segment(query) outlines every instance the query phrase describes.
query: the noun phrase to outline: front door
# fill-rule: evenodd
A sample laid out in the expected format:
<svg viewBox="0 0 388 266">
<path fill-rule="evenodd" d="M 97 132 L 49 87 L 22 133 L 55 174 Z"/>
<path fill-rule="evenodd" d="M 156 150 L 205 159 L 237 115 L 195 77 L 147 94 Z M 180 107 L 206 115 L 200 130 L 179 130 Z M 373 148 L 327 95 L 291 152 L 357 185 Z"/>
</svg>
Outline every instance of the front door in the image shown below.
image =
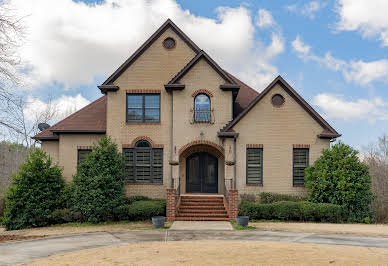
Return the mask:
<svg viewBox="0 0 388 266">
<path fill-rule="evenodd" d="M 189 156 L 186 160 L 186 192 L 191 193 L 218 193 L 218 162 L 217 158 L 208 153 L 202 152 L 200 153 L 195 153 Z"/>
</svg>

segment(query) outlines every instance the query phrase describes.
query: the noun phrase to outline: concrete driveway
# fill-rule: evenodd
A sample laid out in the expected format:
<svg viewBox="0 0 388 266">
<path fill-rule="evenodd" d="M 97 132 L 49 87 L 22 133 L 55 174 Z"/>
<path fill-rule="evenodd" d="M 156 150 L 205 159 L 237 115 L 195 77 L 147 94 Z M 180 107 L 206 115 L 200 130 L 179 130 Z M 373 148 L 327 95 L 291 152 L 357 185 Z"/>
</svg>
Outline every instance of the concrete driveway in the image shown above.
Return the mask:
<svg viewBox="0 0 388 266">
<path fill-rule="evenodd" d="M 162 242 L 171 241 L 204 240 L 229 240 L 258 241 L 280 241 L 304 243 L 360 246 L 369 247 L 388 248 L 388 238 L 361 237 L 344 235 L 331 235 L 302 233 L 280 232 L 254 231 L 217 231 L 213 230 L 209 231 L 181 230 L 130 230 L 132 231 L 110 232 L 103 232 L 64 236 L 45 238 L 25 241 L 4 243 L 0 244 L 0 265 L 14 265 L 19 263 L 23 263 L 52 255 L 85 249 L 134 243 L 152 241 L 158 241 Z"/>
</svg>

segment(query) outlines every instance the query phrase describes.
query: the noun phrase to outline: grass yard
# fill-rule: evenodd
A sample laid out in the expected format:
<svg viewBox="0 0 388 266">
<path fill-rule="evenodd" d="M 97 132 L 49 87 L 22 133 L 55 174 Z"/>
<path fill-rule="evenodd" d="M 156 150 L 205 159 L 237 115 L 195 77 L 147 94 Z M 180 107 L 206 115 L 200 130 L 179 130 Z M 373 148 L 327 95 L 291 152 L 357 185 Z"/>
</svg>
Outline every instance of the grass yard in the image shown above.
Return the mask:
<svg viewBox="0 0 388 266">
<path fill-rule="evenodd" d="M 29 239 L 32 237 L 36 238 L 37 237 L 51 236 L 64 235 L 85 233 L 94 232 L 112 231 L 135 230 L 155 230 L 152 225 L 151 221 L 132 222 L 126 221 L 119 222 L 109 222 L 96 224 L 88 223 L 70 223 L 50 226 L 48 227 L 43 227 L 9 231 L 5 231 L 5 229 L 0 227 L 0 242 L 12 240 L 18 240 Z M 168 229 L 171 225 L 171 223 L 166 223 L 165 229 Z"/>
<path fill-rule="evenodd" d="M 254 221 L 249 223 L 249 227 L 254 227 L 258 230 L 271 231 L 301 232 L 311 233 L 332 234 L 349 234 L 362 236 L 381 237 L 388 237 L 388 224 L 344 224 L 322 223 L 312 223 L 290 222 L 278 222 Z"/>
<path fill-rule="evenodd" d="M 346 264 L 351 265 L 377 265 L 388 261 L 388 249 L 359 247 L 293 243 L 277 242 L 223 241 L 191 241 L 185 242 L 179 241 L 177 242 L 154 242 L 93 249 L 74 252 L 62 255 L 56 255 L 27 264 L 28 265 L 145 265 L 239 265 L 256 265 L 260 264 L 283 265 L 342 265 Z"/>
</svg>

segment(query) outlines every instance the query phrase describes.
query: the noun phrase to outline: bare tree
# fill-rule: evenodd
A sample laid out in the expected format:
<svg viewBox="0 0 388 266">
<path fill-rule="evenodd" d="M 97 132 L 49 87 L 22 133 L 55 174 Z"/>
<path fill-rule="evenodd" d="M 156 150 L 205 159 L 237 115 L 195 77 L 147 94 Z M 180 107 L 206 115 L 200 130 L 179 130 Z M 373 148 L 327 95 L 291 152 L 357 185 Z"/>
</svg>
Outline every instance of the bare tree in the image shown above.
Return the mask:
<svg viewBox="0 0 388 266">
<path fill-rule="evenodd" d="M 368 165 L 371 177 L 372 177 L 372 189 L 376 197 L 375 201 L 373 203 L 373 207 L 376 212 L 376 220 L 379 222 L 388 222 L 388 135 L 383 135 L 385 136 L 380 137 L 377 142 L 369 146 L 365 155 L 364 162 Z"/>
</svg>

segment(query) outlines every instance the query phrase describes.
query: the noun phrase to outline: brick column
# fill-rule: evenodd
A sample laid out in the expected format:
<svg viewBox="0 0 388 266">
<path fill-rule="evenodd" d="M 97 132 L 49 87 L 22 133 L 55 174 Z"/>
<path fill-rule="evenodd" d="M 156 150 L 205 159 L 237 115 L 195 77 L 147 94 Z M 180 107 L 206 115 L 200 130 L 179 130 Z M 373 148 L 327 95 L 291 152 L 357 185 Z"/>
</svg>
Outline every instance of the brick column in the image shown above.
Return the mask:
<svg viewBox="0 0 388 266">
<path fill-rule="evenodd" d="M 175 220 L 176 208 L 176 189 L 167 189 L 167 193 L 166 210 L 166 217 L 167 221 L 173 221 Z"/>
<path fill-rule="evenodd" d="M 232 189 L 228 191 L 229 209 L 229 218 L 231 219 L 235 219 L 238 214 L 238 205 L 239 201 L 238 196 L 238 190 Z"/>
</svg>

